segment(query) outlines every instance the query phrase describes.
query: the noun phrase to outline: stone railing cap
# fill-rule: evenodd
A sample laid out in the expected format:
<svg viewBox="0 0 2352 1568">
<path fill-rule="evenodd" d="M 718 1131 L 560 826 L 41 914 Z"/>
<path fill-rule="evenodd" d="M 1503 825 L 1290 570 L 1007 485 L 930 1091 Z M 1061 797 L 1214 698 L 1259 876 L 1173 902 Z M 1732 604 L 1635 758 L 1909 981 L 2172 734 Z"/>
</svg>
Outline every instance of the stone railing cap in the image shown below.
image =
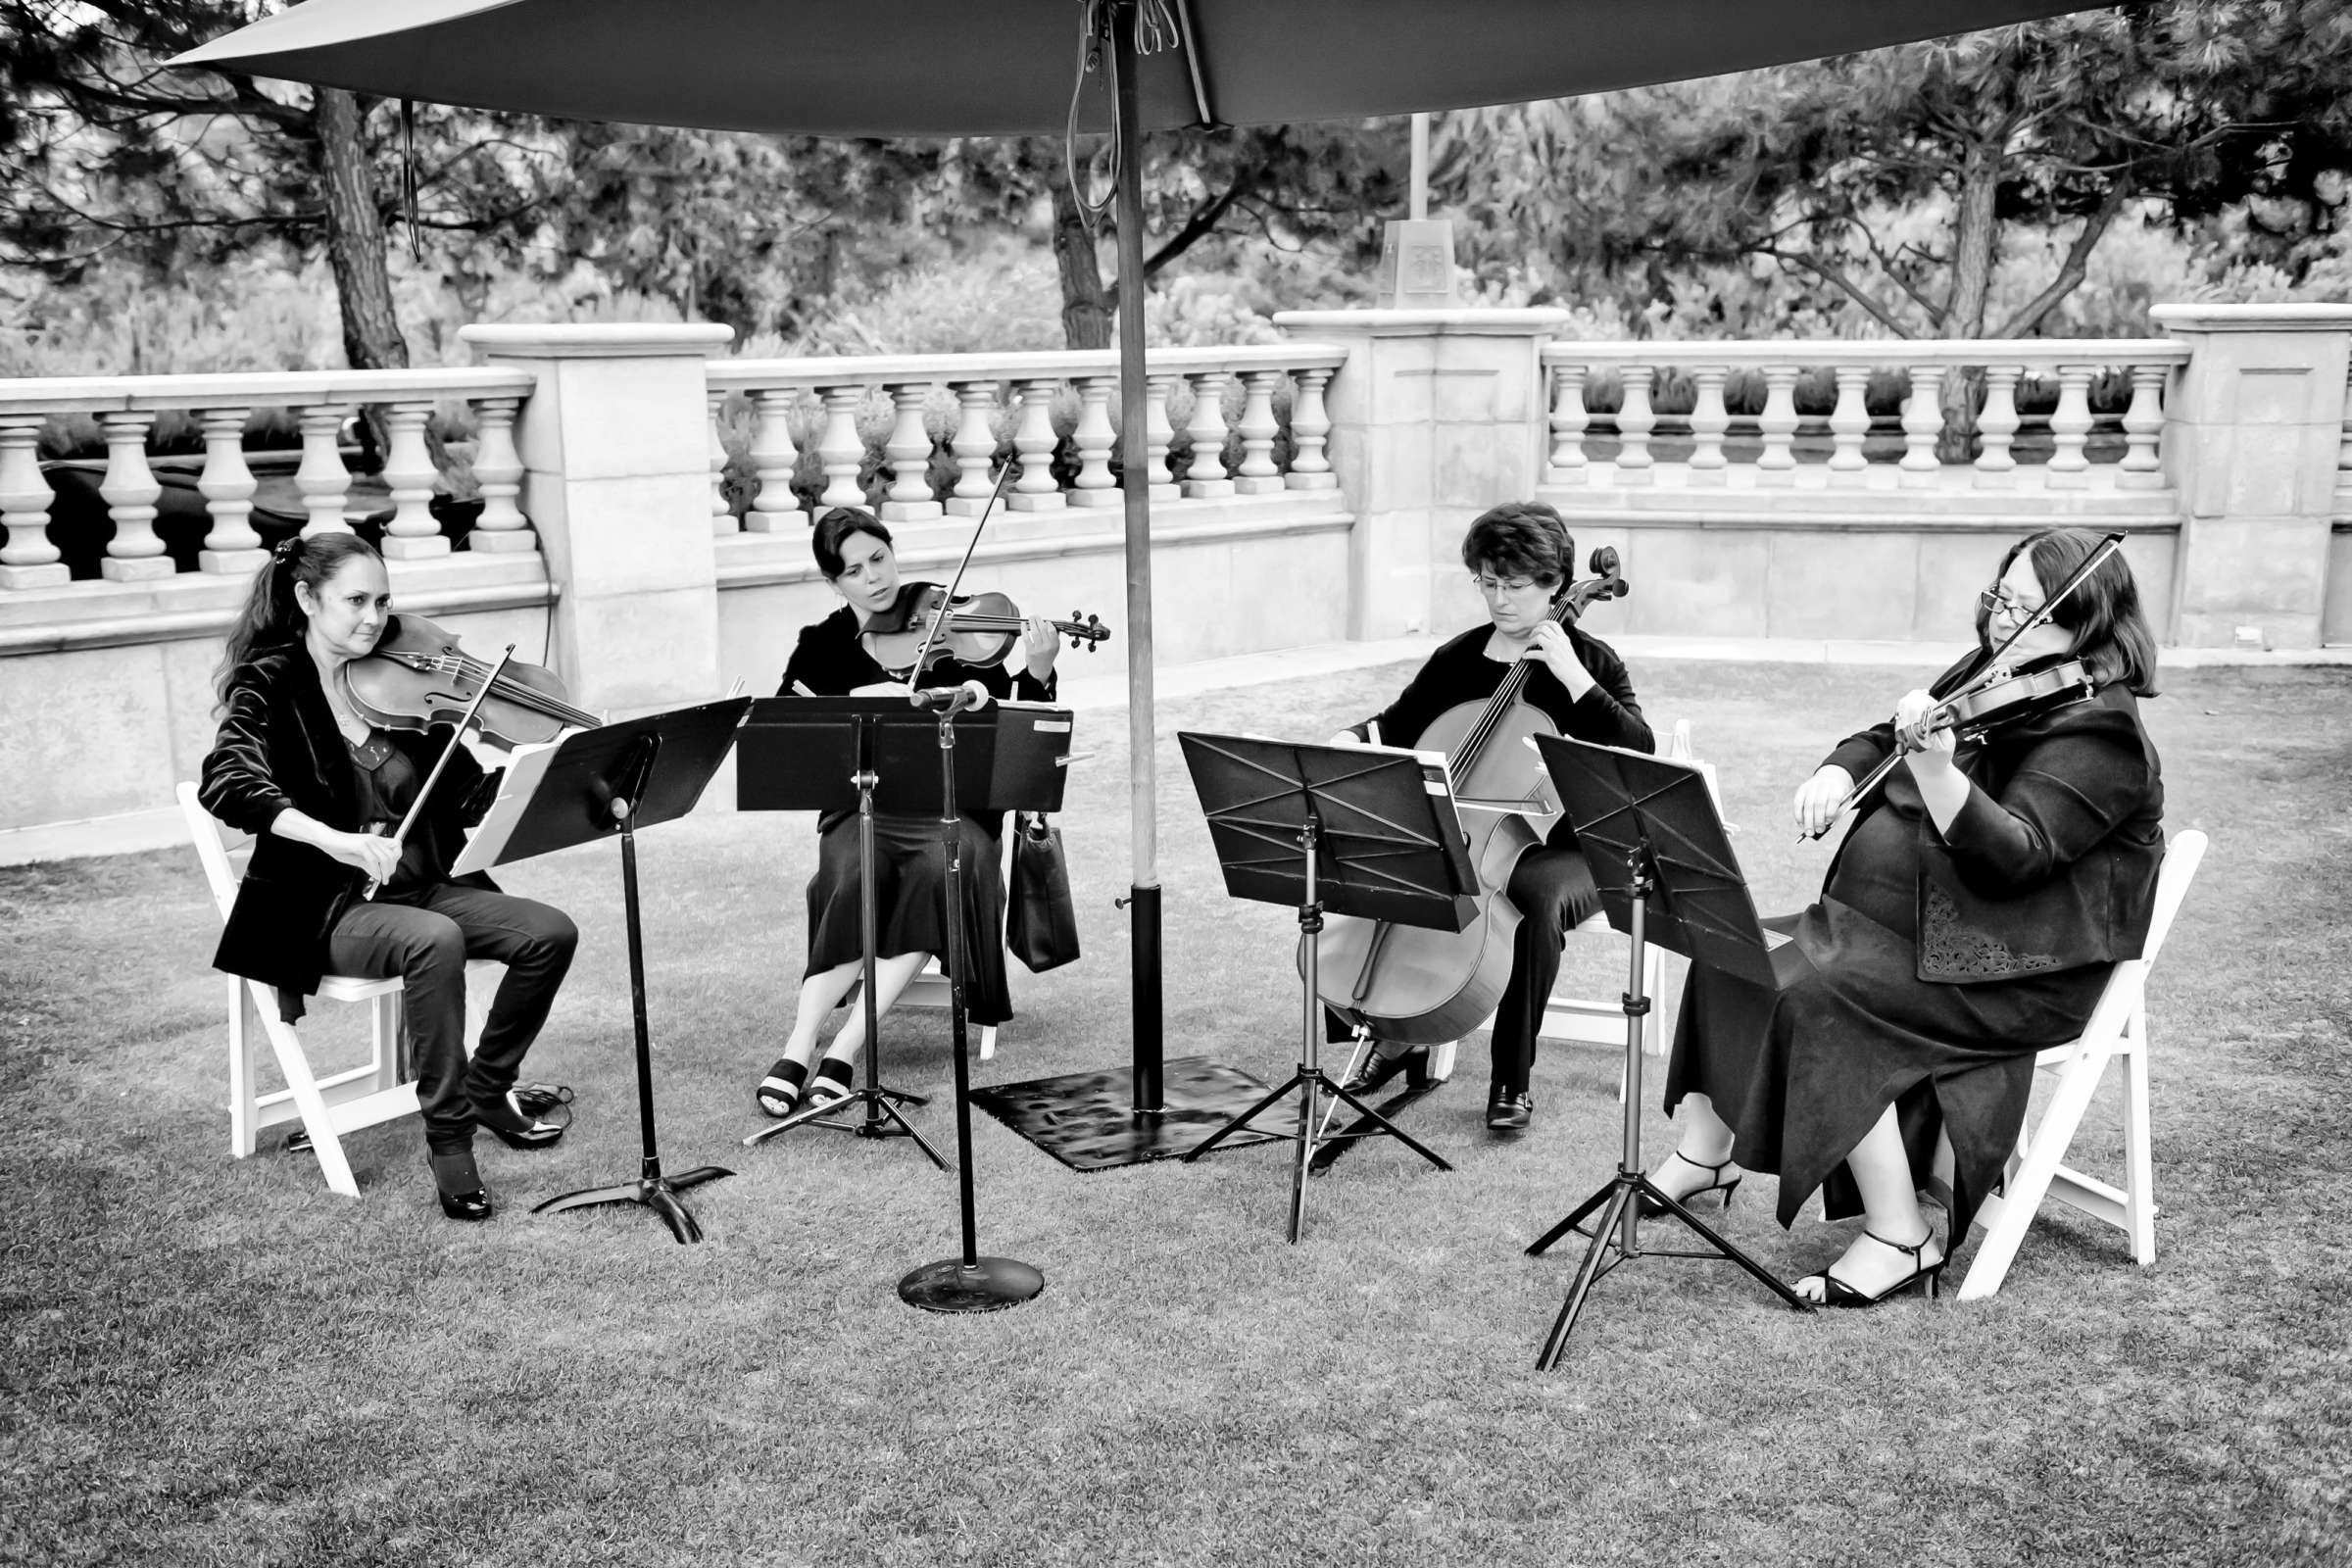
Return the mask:
<svg viewBox="0 0 2352 1568">
<path fill-rule="evenodd" d="M 2214 331 L 2352 330 L 2352 305 L 2291 302 L 2235 304 L 2220 303 L 2162 304 L 2151 308 L 2151 317 L 2159 325 L 2172 330 Z"/>
<path fill-rule="evenodd" d="M 460 327 L 459 337 L 480 354 L 532 358 L 616 358 L 684 356 L 709 357 L 733 339 L 733 329 L 721 323 L 477 323 Z"/>
</svg>

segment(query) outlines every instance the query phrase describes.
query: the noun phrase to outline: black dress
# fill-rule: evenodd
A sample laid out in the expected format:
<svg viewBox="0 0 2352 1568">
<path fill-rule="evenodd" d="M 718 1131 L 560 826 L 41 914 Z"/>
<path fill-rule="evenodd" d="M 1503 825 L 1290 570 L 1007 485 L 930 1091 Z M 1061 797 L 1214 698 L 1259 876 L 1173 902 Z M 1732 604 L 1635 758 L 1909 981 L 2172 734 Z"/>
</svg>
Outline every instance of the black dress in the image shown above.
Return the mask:
<svg viewBox="0 0 2352 1568">
<path fill-rule="evenodd" d="M 1687 1093 L 1705 1093 L 1736 1136 L 1734 1156 L 1743 1167 L 1780 1176 L 1779 1217 L 1786 1227 L 1817 1189 L 1832 1219 L 1861 1212 L 1846 1155 L 1892 1103 L 1917 1184 L 1925 1186 L 1939 1128 L 1954 1150 L 1952 1236 L 1964 1236 L 1983 1198 L 1997 1186 L 2028 1107 L 2034 1053 L 2081 1033 L 2117 959 L 2136 956 L 2144 942 L 2163 847 L 2159 764 L 2127 688 L 2111 683 L 2087 701 L 1961 747 L 1955 760 L 1974 787 L 1947 834 L 1936 830 L 1906 765 L 1892 771 L 1839 848 L 1815 906 L 1763 923 L 1795 939 L 1773 954 L 1779 983 L 1771 991 L 1694 963 L 1686 986 L 1664 1096 L 1670 1113 Z M 1827 760 L 1860 780 L 1895 744 L 1889 724 L 1848 738 Z M 1942 691 L 1971 671 L 1972 658 L 1936 683 Z"/>
<path fill-rule="evenodd" d="M 1491 1081 L 1494 1087 L 1517 1092 L 1529 1085 L 1542 1019 L 1560 965 L 1565 934 L 1598 908 L 1597 889 L 1565 817 L 1553 827 L 1545 843 L 1521 856 L 1506 892 L 1521 914 L 1510 974 L 1497 1007 L 1491 1038 Z M 1547 665 L 1535 663 L 1521 692 L 1565 735 L 1590 742 L 1647 753 L 1655 747 L 1622 660 L 1606 645 L 1572 625 L 1566 628 L 1571 646 L 1594 684 L 1580 698 L 1573 698 Z M 1498 688 L 1514 663 L 1486 656 L 1494 628 L 1484 624 L 1450 640 L 1434 653 L 1393 704 L 1353 730 L 1368 741 L 1373 723 L 1383 744 L 1411 748 L 1439 716 L 1466 703 L 1483 703 Z"/>
<path fill-rule="evenodd" d="M 877 959 L 917 952 L 946 956 L 946 862 L 936 817 L 875 813 Z M 1011 1017 L 1004 946 L 1004 903 L 1001 843 L 1002 813 L 964 812 L 961 835 L 963 939 L 969 971 L 964 978 L 966 1014 L 977 1024 L 999 1025 Z M 819 864 L 808 887 L 808 975 L 862 959 L 858 820 L 847 809 L 819 819 Z M 783 675 L 779 695 L 840 696 L 895 678 L 862 648 L 855 612 L 846 607 L 804 629 Z M 971 666 L 950 658 L 934 665 L 913 684 L 939 689 L 977 679 L 997 700 L 1052 701 L 1057 677 L 1009 676 L 1002 666 Z"/>
</svg>

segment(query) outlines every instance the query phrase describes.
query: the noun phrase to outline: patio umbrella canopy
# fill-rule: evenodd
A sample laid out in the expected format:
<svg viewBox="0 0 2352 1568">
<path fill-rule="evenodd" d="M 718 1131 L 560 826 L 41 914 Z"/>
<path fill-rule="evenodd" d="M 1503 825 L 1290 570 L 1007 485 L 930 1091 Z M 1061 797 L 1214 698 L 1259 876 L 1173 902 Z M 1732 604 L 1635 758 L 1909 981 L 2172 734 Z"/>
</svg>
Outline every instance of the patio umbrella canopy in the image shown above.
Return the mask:
<svg viewBox="0 0 2352 1568">
<path fill-rule="evenodd" d="M 1125 148 L 1150 129 L 1371 117 L 1568 96 L 1839 54 L 2092 9 L 2062 0 L 307 0 L 172 62 L 399 97 L 564 118 L 765 132 L 866 137 L 1061 133 L 1070 125 L 1113 132 Z M 1156 846 L 1149 501 L 1142 484 L 1125 486 L 1134 944 L 1134 1109 L 1160 1109 L 1159 900 Z M 1146 470 L 1140 158 L 1119 159 L 1119 299 L 1124 473 Z M 1108 70 L 1085 71 L 1090 44 Z"/>
</svg>

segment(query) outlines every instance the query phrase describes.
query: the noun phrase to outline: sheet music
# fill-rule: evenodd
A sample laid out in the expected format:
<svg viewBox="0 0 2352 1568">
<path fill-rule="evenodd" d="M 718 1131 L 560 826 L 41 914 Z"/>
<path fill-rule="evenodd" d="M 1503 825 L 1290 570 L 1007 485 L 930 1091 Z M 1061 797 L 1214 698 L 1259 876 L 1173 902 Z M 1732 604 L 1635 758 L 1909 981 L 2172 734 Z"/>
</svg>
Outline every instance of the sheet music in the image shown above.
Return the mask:
<svg viewBox="0 0 2352 1568">
<path fill-rule="evenodd" d="M 561 744 L 560 740 L 516 746 L 510 754 L 497 798 L 449 869 L 452 878 L 496 865 L 500 854 L 538 788 L 554 753 Z"/>
</svg>

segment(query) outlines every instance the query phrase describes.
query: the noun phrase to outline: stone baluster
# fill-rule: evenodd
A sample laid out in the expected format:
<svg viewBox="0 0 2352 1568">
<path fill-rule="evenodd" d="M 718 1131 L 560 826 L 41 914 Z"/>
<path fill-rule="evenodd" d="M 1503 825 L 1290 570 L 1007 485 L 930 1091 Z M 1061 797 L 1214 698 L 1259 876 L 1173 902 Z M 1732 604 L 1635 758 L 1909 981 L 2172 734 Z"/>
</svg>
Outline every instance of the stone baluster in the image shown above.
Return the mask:
<svg viewBox="0 0 2352 1568">
<path fill-rule="evenodd" d="M 1019 381 L 1014 389 L 1019 411 L 1013 438 L 1020 465 L 1020 473 L 1006 493 L 1005 504 L 1011 511 L 1060 511 L 1066 504 L 1051 468 L 1057 438 L 1052 419 L 1052 404 L 1059 382 L 1047 379 Z"/>
<path fill-rule="evenodd" d="M 1150 498 L 1155 500 L 1176 500 L 1182 494 L 1174 480 L 1167 461 L 1174 431 L 1169 416 L 1170 402 L 1179 377 L 1167 374 L 1147 376 L 1147 418 L 1146 423 L 1147 476 Z"/>
<path fill-rule="evenodd" d="M 0 415 L 0 526 L 6 529 L 6 542 L 0 545 L 0 589 L 25 589 L 63 585 L 72 577 L 48 532 L 52 493 L 37 464 L 37 439 L 45 421 L 41 415 Z"/>
<path fill-rule="evenodd" d="M 737 532 L 740 525 L 724 494 L 724 471 L 728 459 L 721 434 L 723 408 L 728 393 L 722 387 L 709 387 L 706 391 L 707 415 L 707 461 L 710 477 L 710 525 L 713 537 Z"/>
<path fill-rule="evenodd" d="M 381 540 L 381 553 L 388 561 L 447 557 L 451 548 L 430 509 L 437 474 L 423 436 L 434 405 L 428 400 L 389 404 L 384 415 L 389 435 L 382 475 L 395 510 Z"/>
<path fill-rule="evenodd" d="M 1757 423 L 1763 444 L 1757 463 L 1757 483 L 1765 487 L 1791 487 L 1795 481 L 1796 460 L 1791 443 L 1799 422 L 1793 400 L 1793 387 L 1799 375 L 1799 366 L 1778 362 L 1765 367 L 1766 399 Z"/>
<path fill-rule="evenodd" d="M 120 581 L 143 580 L 172 576 L 177 570 L 153 527 L 162 487 L 147 461 L 144 444 L 157 416 L 153 411 L 118 411 L 98 416 L 108 450 L 108 464 L 99 488 L 116 526 L 100 568 L 105 579 Z"/>
<path fill-rule="evenodd" d="M 789 387 L 757 388 L 750 394 L 754 410 L 754 432 L 749 454 L 754 468 L 753 493 L 744 520 L 745 530 L 758 533 L 798 532 L 808 524 L 809 518 L 791 489 L 801 453 L 790 430 L 790 416 L 800 398 L 798 389 Z"/>
<path fill-rule="evenodd" d="M 1941 383 L 1946 368 L 1938 365 L 1914 365 L 1909 367 L 1910 392 L 1904 405 L 1901 423 L 1905 434 L 1905 450 L 1898 466 L 1898 485 L 1904 489 L 1935 487 L 1941 467 L 1936 450 L 1942 429 Z"/>
<path fill-rule="evenodd" d="M 2058 369 L 2060 388 L 2058 403 L 2051 416 L 2053 451 L 2045 468 L 2045 482 L 2050 489 L 2087 489 L 2089 482 L 2089 464 L 2084 448 L 2093 422 L 2087 393 L 2096 367 L 2084 365 L 2061 365 Z"/>
<path fill-rule="evenodd" d="M 959 405 L 959 421 L 950 444 L 959 475 L 944 508 L 950 514 L 976 517 L 985 513 L 992 488 L 990 469 L 998 442 L 993 419 L 997 408 L 999 383 L 987 380 L 955 383 L 953 387 Z"/>
<path fill-rule="evenodd" d="M 251 410 L 243 407 L 205 408 L 199 415 L 207 456 L 197 486 L 207 503 L 211 524 L 198 557 L 200 570 L 207 573 L 249 576 L 266 559 L 259 536 L 251 525 L 252 498 L 259 487 L 244 455 L 243 435 Z"/>
<path fill-rule="evenodd" d="M 863 508 L 867 502 L 858 478 L 865 457 L 865 444 L 858 424 L 858 416 L 866 394 L 860 385 L 821 387 L 817 390 L 825 410 L 825 421 L 816 446 L 826 483 L 818 498 L 818 514 L 836 507 Z"/>
<path fill-rule="evenodd" d="M 891 384 L 887 389 L 894 408 L 893 425 L 883 450 L 891 465 L 893 477 L 878 514 L 888 521 L 925 521 L 944 516 L 944 507 L 934 498 L 928 471 L 933 446 L 924 409 L 932 386 L 928 381 Z"/>
<path fill-rule="evenodd" d="M 1294 454 L 1285 482 L 1289 489 L 1337 489 L 1339 480 L 1330 464 L 1327 447 L 1331 423 L 1324 393 L 1335 372 L 1330 368 L 1304 368 L 1294 372 L 1295 393 L 1291 418 Z"/>
<path fill-rule="evenodd" d="M 1617 483 L 1629 486 L 1646 486 L 1655 482 L 1654 460 L 1647 444 L 1657 423 L 1651 401 L 1651 390 L 1656 374 L 1655 368 L 1644 365 L 1629 365 L 1621 368 L 1622 400 L 1616 421 L 1621 448 L 1615 465 Z"/>
<path fill-rule="evenodd" d="M 2118 468 L 2117 487 L 2132 490 L 2162 489 L 2166 484 L 2159 444 L 2164 421 L 2163 391 L 2170 368 L 2160 365 L 2134 365 L 2130 368 L 2132 394 L 2122 423 L 2128 447 Z M 2347 436 L 2347 455 L 2352 457 L 2352 436 Z"/>
<path fill-rule="evenodd" d="M 1974 485 L 1978 488 L 2009 488 L 2015 485 L 2017 466 L 2010 449 L 2020 421 L 2016 404 L 2016 387 L 2023 373 L 2023 366 L 1988 366 L 1985 372 L 1986 400 L 1977 422 L 1982 445 L 1974 466 Z"/>
<path fill-rule="evenodd" d="M 1865 394 L 1872 368 L 1864 365 L 1839 365 L 1834 370 L 1838 395 L 1829 422 L 1833 438 L 1833 452 L 1827 464 L 1830 484 L 1841 488 L 1860 487 L 1867 479 L 1868 463 L 1863 447 L 1871 425 Z"/>
<path fill-rule="evenodd" d="M 1729 368 L 1721 366 L 1698 366 L 1690 369 L 1695 386 L 1695 401 L 1690 419 L 1694 446 L 1689 464 L 1690 484 L 1701 487 L 1719 487 L 1727 482 L 1727 459 L 1722 447 L 1731 422 L 1723 395 Z"/>
<path fill-rule="evenodd" d="M 1223 392 L 1230 375 L 1222 370 L 1198 372 L 1189 377 L 1195 398 L 1186 428 L 1191 460 L 1182 493 L 1189 498 L 1210 498 L 1234 495 L 1236 486 L 1228 476 L 1223 458 L 1227 427 L 1222 409 Z"/>
<path fill-rule="evenodd" d="M 472 472 L 484 506 L 465 543 L 469 552 L 496 553 L 525 553 L 537 549 L 537 540 L 517 503 L 524 469 L 514 436 L 522 399 L 516 396 L 496 396 L 479 399 L 474 406 L 477 427 Z"/>
<path fill-rule="evenodd" d="M 1548 421 L 1552 442 L 1548 463 L 1550 482 L 1556 485 L 1583 485 L 1589 483 L 1590 467 L 1583 441 L 1592 419 L 1585 401 L 1586 366 L 1564 363 L 1553 368 L 1553 400 Z"/>
<path fill-rule="evenodd" d="M 2339 521 L 2352 520 L 2352 369 L 2348 369 L 2345 402 L 2346 413 L 2342 421 L 2337 471 L 2333 497 L 2334 516 Z M 2138 406 L 2139 368 L 2134 367 L 2134 388 L 2133 407 Z"/>
<path fill-rule="evenodd" d="M 331 531 L 351 531 L 343 512 L 351 478 L 341 456 L 339 444 L 341 426 L 349 411 L 345 404 L 308 405 L 295 410 L 301 436 L 301 459 L 293 479 L 302 498 L 308 517 L 301 531 L 306 537 Z"/>
<path fill-rule="evenodd" d="M 1109 415 L 1110 403 L 1118 384 L 1116 376 L 1088 376 L 1077 381 L 1082 410 L 1071 438 L 1080 464 L 1073 490 L 1066 497 L 1070 505 L 1091 508 L 1112 508 L 1124 505 L 1122 492 L 1117 488 L 1109 466 L 1117 435 Z"/>
<path fill-rule="evenodd" d="M 1280 429 L 1273 411 L 1273 394 L 1283 375 L 1279 370 L 1250 370 L 1242 372 L 1245 394 L 1244 410 L 1236 427 L 1242 438 L 1242 459 L 1235 471 L 1234 487 L 1236 494 L 1261 494 L 1283 490 L 1284 484 L 1272 457 L 1272 448 Z"/>
</svg>

